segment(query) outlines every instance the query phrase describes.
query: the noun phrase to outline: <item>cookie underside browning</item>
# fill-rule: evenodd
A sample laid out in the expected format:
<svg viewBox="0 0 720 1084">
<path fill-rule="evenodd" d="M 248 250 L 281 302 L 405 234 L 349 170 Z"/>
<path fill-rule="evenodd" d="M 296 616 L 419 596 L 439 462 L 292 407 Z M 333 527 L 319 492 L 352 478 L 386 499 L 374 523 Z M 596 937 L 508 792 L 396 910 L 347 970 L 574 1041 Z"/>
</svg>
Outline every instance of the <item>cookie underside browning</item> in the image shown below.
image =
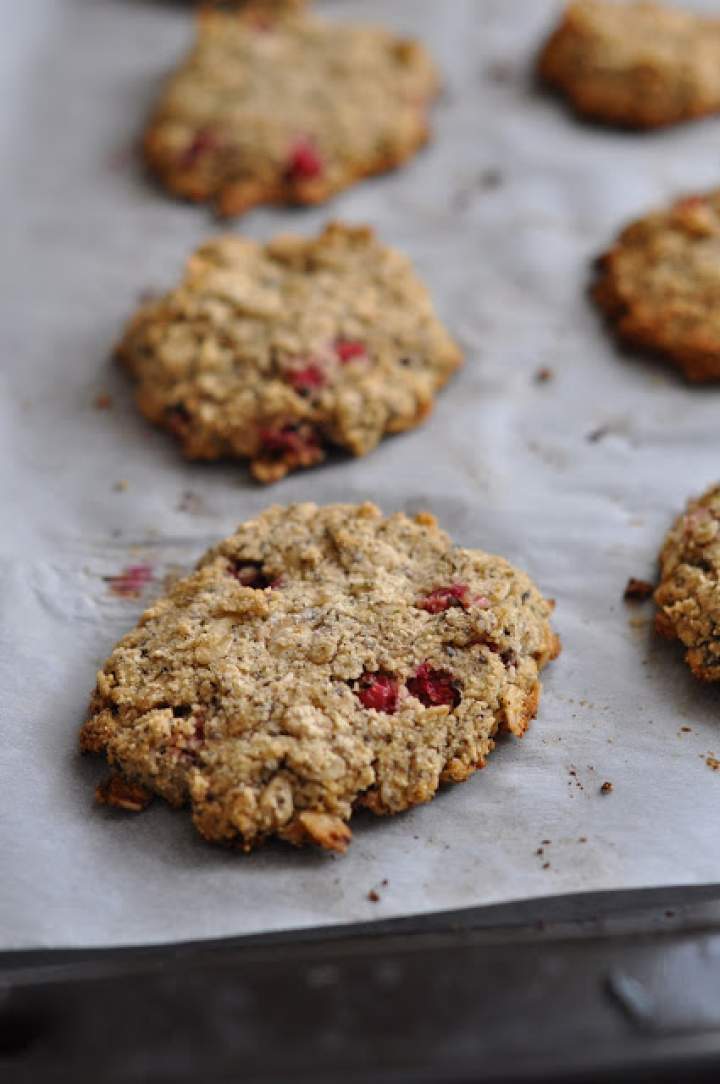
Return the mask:
<svg viewBox="0 0 720 1084">
<path fill-rule="evenodd" d="M 378 28 L 328 23 L 290 5 L 249 5 L 233 12 L 201 11 L 195 48 L 167 84 L 145 134 L 144 149 L 148 166 L 172 193 L 197 201 L 212 201 L 222 215 L 240 214 L 258 203 L 318 204 L 362 177 L 394 168 L 413 155 L 428 140 L 428 108 L 440 85 L 433 61 L 421 45 Z"/>
<path fill-rule="evenodd" d="M 594 296 L 621 338 L 633 345 L 660 353 L 682 369 L 689 380 L 700 382 L 720 380 L 720 189 L 706 194 L 683 197 L 666 210 L 652 213 L 625 228 L 614 245 L 599 261 Z"/>
<path fill-rule="evenodd" d="M 431 799 L 442 782 L 463 780 L 484 765 L 499 729 L 521 735 L 536 712 L 540 690 L 538 672 L 560 649 L 548 621 L 552 608 L 528 578 L 500 558 L 454 546 L 430 515 L 382 517 L 373 504 L 273 507 L 203 556 L 194 574 L 179 582 L 142 616 L 137 627 L 119 642 L 101 672 L 81 736 L 82 750 L 104 754 L 122 779 L 100 790 L 99 799 L 131 809 L 140 807 L 143 787 L 177 805 L 190 803 L 196 827 L 207 840 L 235 842 L 248 850 L 273 834 L 296 844 L 312 841 L 328 849 L 344 850 L 350 837 L 347 822 L 355 808 L 363 805 L 377 814 L 393 814 Z M 124 785 L 133 788 L 124 802 Z"/>
<path fill-rule="evenodd" d="M 652 128 L 687 120 L 720 110 L 720 20 L 648 2 L 622 4 L 605 0 L 580 0 L 569 5 L 562 20 L 545 45 L 538 61 L 539 74 L 546 82 L 565 94 L 579 113 L 595 120 L 635 128 Z"/>
<path fill-rule="evenodd" d="M 291 470 L 319 463 L 332 446 L 360 456 L 372 450 L 384 435 L 401 432 L 419 424 L 431 410 L 434 395 L 461 363 L 461 353 L 438 319 L 427 292 L 403 254 L 379 244 L 371 230 L 334 223 L 315 238 L 281 236 L 265 245 L 233 235 L 206 243 L 190 258 L 182 284 L 168 295 L 143 305 L 130 323 L 116 354 L 136 380 L 138 406 L 151 421 L 170 430 L 180 440 L 184 454 L 191 459 L 248 458 L 253 475 L 261 482 L 274 482 Z"/>
<path fill-rule="evenodd" d="M 686 649 L 686 660 L 695 676 L 706 681 L 720 681 L 720 485 L 715 485 L 699 498 L 690 500 L 684 513 L 677 519 L 667 537 L 660 555 L 660 584 L 654 596 L 657 605 L 656 626 L 659 633 L 671 639 L 679 639 Z"/>
</svg>

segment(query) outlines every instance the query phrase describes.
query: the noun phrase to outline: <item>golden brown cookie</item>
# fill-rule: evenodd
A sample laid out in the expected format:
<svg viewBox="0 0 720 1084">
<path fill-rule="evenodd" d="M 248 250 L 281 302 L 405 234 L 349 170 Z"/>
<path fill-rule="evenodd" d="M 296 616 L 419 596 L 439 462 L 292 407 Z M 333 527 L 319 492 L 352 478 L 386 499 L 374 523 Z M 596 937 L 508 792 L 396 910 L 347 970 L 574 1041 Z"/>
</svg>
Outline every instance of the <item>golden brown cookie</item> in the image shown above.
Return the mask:
<svg viewBox="0 0 720 1084">
<path fill-rule="evenodd" d="M 170 192 L 197 201 L 212 201 L 222 215 L 236 215 L 259 203 L 317 204 L 364 176 L 392 169 L 413 155 L 428 138 L 428 108 L 440 84 L 432 59 L 419 43 L 393 35 L 381 28 L 326 22 L 302 10 L 302 4 L 254 4 L 232 11 L 206 9 L 199 15 L 196 45 L 165 88 L 145 133 L 144 148 L 148 165 Z"/>
<path fill-rule="evenodd" d="M 668 534 L 660 555 L 660 584 L 654 596 L 657 606 L 656 628 L 664 637 L 679 639 L 686 649 L 686 660 L 695 676 L 706 681 L 720 681 L 720 485 L 715 485 L 699 498 L 690 500 L 685 511 L 676 521 Z"/>
<path fill-rule="evenodd" d="M 539 671 L 560 649 L 548 622 L 552 606 L 525 575 L 500 558 L 455 546 L 430 515 L 384 517 L 373 504 L 317 506 L 309 503 L 269 509 L 203 556 L 195 573 L 177 583 L 142 616 L 136 628 L 120 641 L 100 673 L 80 742 L 84 751 L 104 754 L 121 778 L 100 788 L 99 800 L 131 810 L 142 809 L 148 792 L 158 793 L 175 806 L 190 804 L 195 825 L 207 840 L 238 842 L 247 851 L 273 834 L 297 844 L 311 841 L 329 849 L 344 850 L 351 836 L 347 823 L 356 807 L 365 806 L 377 814 L 393 814 L 431 799 L 443 781 L 461 782 L 484 765 L 499 730 L 521 735 L 536 712 L 540 693 Z"/>
<path fill-rule="evenodd" d="M 635 128 L 647 128 L 671 124 L 720 110 L 720 20 L 648 2 L 618 3 L 605 0 L 580 0 L 569 5 L 561 22 L 543 48 L 539 60 L 540 76 L 567 96 L 578 113 L 597 120 Z"/>
<path fill-rule="evenodd" d="M 361 456 L 372 450 L 384 435 L 418 426 L 431 409 L 434 395 L 461 363 L 460 351 L 437 318 L 429 297 L 404 255 L 379 243 L 371 230 L 332 224 L 314 239 L 284 235 L 265 245 L 234 235 L 206 243 L 191 258 L 179 288 L 142 306 L 130 324 L 117 351 L 121 361 L 138 382 L 137 401 L 147 418 L 171 431 L 180 440 L 185 455 L 192 459 L 249 458 L 253 475 L 262 482 L 275 482 L 289 471 L 321 462 L 330 446 Z"/>
<path fill-rule="evenodd" d="M 707 194 L 681 198 L 665 211 L 654 212 L 624 228 L 614 246 L 599 260 L 594 296 L 616 329 L 620 338 L 634 345 L 660 352 L 682 369 L 690 381 L 712 381 L 720 378 L 720 189 Z"/>
</svg>

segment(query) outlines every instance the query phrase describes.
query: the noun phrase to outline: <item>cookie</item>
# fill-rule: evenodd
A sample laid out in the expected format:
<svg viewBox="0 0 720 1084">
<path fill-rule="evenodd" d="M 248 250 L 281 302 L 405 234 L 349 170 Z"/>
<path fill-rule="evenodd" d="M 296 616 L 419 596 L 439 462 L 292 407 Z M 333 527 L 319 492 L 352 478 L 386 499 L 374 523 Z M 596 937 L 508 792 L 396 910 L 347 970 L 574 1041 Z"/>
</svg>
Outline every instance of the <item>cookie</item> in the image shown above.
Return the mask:
<svg viewBox="0 0 720 1084">
<path fill-rule="evenodd" d="M 191 258 L 181 285 L 166 296 L 143 305 L 129 325 L 117 352 L 120 360 L 138 382 L 137 402 L 147 418 L 175 434 L 190 459 L 246 458 L 259 482 L 274 482 L 290 470 L 319 463 L 332 446 L 358 456 L 370 452 L 384 435 L 416 427 L 431 410 L 434 395 L 461 362 L 461 353 L 435 315 L 429 296 L 404 255 L 379 243 L 370 229 L 333 224 L 313 239 L 284 235 L 264 245 L 238 236 L 227 236 L 203 245 Z"/>
<path fill-rule="evenodd" d="M 720 110 L 720 21 L 647 2 L 620 4 L 603 0 L 580 0 L 569 5 L 560 24 L 544 46 L 539 59 L 539 76 L 566 95 L 578 113 L 599 121 L 635 128 L 651 128 L 683 121 Z"/>
<path fill-rule="evenodd" d="M 720 681 L 720 485 L 715 485 L 699 498 L 690 500 L 683 515 L 678 518 L 668 534 L 660 555 L 660 584 L 654 596 L 657 605 L 656 626 L 659 633 L 671 639 L 679 639 L 686 650 L 685 658 L 695 676 L 705 681 Z"/>
<path fill-rule="evenodd" d="M 548 624 L 552 608 L 526 575 L 501 558 L 454 546 L 430 514 L 383 516 L 373 504 L 324 506 L 307 503 L 267 510 L 207 553 L 193 574 L 178 582 L 142 616 L 136 628 L 121 640 L 100 672 L 80 741 L 83 751 L 104 754 L 120 777 L 99 790 L 99 800 L 136 810 L 153 791 L 175 806 L 190 805 L 195 826 L 207 840 L 234 842 L 249 850 L 273 834 L 296 844 L 311 842 L 332 850 L 344 850 L 350 838 L 349 820 L 354 809 L 365 806 L 378 815 L 396 813 L 431 799 L 442 782 L 461 782 L 484 765 L 499 730 L 521 736 L 537 709 L 540 692 L 539 670 L 559 652 L 559 642 Z"/>
<path fill-rule="evenodd" d="M 325 22 L 295 5 L 247 4 L 237 11 L 205 10 L 199 14 L 196 45 L 166 86 L 144 136 L 144 155 L 151 170 L 171 192 L 194 201 L 211 201 L 222 215 L 236 215 L 260 203 L 318 204 L 363 177 L 395 168 L 414 154 L 428 139 L 428 109 L 440 86 L 437 71 L 427 51 L 418 43 L 375 27 Z"/>
<path fill-rule="evenodd" d="M 658 211 L 636 221 L 623 230 L 613 247 L 599 261 L 594 296 L 615 327 L 620 338 L 634 345 L 660 353 L 682 369 L 689 380 L 698 382 L 720 380 L 720 317 L 717 310 L 720 293 L 720 189 L 707 194 L 681 198 L 665 211 Z"/>
</svg>

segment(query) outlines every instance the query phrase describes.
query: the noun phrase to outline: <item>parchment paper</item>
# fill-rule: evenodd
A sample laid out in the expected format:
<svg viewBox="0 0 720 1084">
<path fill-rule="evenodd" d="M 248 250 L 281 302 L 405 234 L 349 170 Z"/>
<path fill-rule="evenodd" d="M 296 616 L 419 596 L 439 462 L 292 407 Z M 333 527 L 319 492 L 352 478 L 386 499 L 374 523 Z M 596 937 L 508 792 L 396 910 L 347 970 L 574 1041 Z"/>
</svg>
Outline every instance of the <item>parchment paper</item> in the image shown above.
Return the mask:
<svg viewBox="0 0 720 1084">
<path fill-rule="evenodd" d="M 6 33 L 1 36 L 3 184 L 1 430 L 3 522 L 0 573 L 2 780 L 0 939 L 1 947 L 104 945 L 198 938 L 365 919 L 571 891 L 713 881 L 720 871 L 716 842 L 720 779 L 705 758 L 720 751 L 717 692 L 692 680 L 675 647 L 657 642 L 650 629 L 651 605 L 629 608 L 621 599 L 627 576 L 652 577 L 661 536 L 688 496 L 716 478 L 720 390 L 690 388 L 660 363 L 619 353 L 584 295 L 591 261 L 627 219 L 682 192 L 720 183 L 720 118 L 650 135 L 628 135 L 582 124 L 532 83 L 530 62 L 559 5 L 539 0 L 328 0 L 318 6 L 335 18 L 386 21 L 429 42 L 448 84 L 435 114 L 436 141 L 404 171 L 359 185 L 326 207 L 310 211 L 257 210 L 230 227 L 263 239 L 281 230 L 314 231 L 329 217 L 369 223 L 412 256 L 466 354 L 467 365 L 441 397 L 431 421 L 412 434 L 389 440 L 365 460 L 340 460 L 265 490 L 251 484 L 241 466 L 186 465 L 167 436 L 150 428 L 134 410 L 130 386 L 106 359 L 141 291 L 169 288 L 193 247 L 218 228 L 208 211 L 170 200 L 141 176 L 132 147 L 161 80 L 191 39 L 190 5 L 149 0 L 4 0 Z M 186 816 L 158 802 L 143 816 L 123 816 L 94 806 L 93 789 L 105 769 L 76 754 L 76 737 L 97 667 L 173 569 L 190 567 L 207 546 L 270 502 L 375 499 L 385 510 L 430 508 L 460 543 L 501 553 L 527 570 L 558 604 L 556 618 L 565 651 L 547 672 L 540 715 L 523 741 L 503 740 L 485 771 L 424 807 L 390 820 L 356 817 L 353 844 L 344 859 L 275 845 L 248 857 L 203 844 Z M 118 598 L 103 578 L 145 561 L 155 574 L 140 600 Z M 108 411 L 93 406 L 99 392 L 113 397 Z M 554 380 L 535 382 L 540 367 L 552 368 Z"/>
</svg>

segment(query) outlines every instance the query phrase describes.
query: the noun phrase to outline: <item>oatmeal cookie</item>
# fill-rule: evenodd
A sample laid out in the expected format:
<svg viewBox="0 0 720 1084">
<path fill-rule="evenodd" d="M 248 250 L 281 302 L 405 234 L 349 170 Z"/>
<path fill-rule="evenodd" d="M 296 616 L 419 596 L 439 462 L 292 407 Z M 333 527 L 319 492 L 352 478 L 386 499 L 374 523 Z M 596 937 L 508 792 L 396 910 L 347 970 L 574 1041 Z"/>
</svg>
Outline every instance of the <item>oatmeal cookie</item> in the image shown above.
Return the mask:
<svg viewBox="0 0 720 1084">
<path fill-rule="evenodd" d="M 143 414 L 178 437 L 188 459 L 247 458 L 258 481 L 274 482 L 290 470 L 319 463 L 332 445 L 358 456 L 370 452 L 385 434 L 397 433 L 419 424 L 431 410 L 434 395 L 461 362 L 460 351 L 437 319 L 429 296 L 404 255 L 379 243 L 369 229 L 332 224 L 311 240 L 287 234 L 264 245 L 238 236 L 227 236 L 203 245 L 191 258 L 181 285 L 166 296 L 143 305 L 129 325 L 117 352 L 120 360 L 138 382 L 137 401 Z"/>
<path fill-rule="evenodd" d="M 246 4 L 236 11 L 204 9 L 199 16 L 195 47 L 167 84 L 146 131 L 143 150 L 150 169 L 171 192 L 191 200 L 212 202 L 222 215 L 236 215 L 259 203 L 318 204 L 362 177 L 395 168 L 411 156 L 428 140 L 428 109 L 440 86 L 437 71 L 427 51 L 419 44 L 376 27 L 324 22 L 295 4 L 264 4 Z"/>
<path fill-rule="evenodd" d="M 614 245 L 599 261 L 594 297 L 615 327 L 620 338 L 638 346 L 660 352 L 682 369 L 689 380 L 698 382 L 720 380 L 720 189 L 707 194 L 685 197 L 677 201 L 667 210 L 652 213 L 625 228 Z"/>
<path fill-rule="evenodd" d="M 538 68 L 542 78 L 565 94 L 579 113 L 604 122 L 635 128 L 650 128 L 675 123 L 720 110 L 720 20 L 647 2 L 620 4 L 603 0 L 579 0 L 568 7 L 562 21 L 542 49 Z"/>
<path fill-rule="evenodd" d="M 120 641 L 101 671 L 80 740 L 83 751 L 104 754 L 122 779 L 100 789 L 99 799 L 127 809 L 141 809 L 147 792 L 155 792 L 177 807 L 189 803 L 195 825 L 208 841 L 235 841 L 248 851 L 269 836 L 343 851 L 350 839 L 349 820 L 355 807 L 366 806 L 375 814 L 393 814 L 431 799 L 443 781 L 462 781 L 484 765 L 499 730 L 521 736 L 537 709 L 540 693 L 539 670 L 560 651 L 549 623 L 552 608 L 526 575 L 501 558 L 454 546 L 430 514 L 383 516 L 373 504 L 324 506 L 309 503 L 269 509 L 203 556 L 194 574 L 178 582 L 142 616 L 136 628 Z"/>
<path fill-rule="evenodd" d="M 699 498 L 690 500 L 684 513 L 675 522 L 666 539 L 660 555 L 661 582 L 654 595 L 657 606 L 656 627 L 659 633 L 671 639 L 678 638 L 686 649 L 686 660 L 695 676 L 706 681 L 720 681 L 720 485 L 715 485 Z"/>
</svg>

